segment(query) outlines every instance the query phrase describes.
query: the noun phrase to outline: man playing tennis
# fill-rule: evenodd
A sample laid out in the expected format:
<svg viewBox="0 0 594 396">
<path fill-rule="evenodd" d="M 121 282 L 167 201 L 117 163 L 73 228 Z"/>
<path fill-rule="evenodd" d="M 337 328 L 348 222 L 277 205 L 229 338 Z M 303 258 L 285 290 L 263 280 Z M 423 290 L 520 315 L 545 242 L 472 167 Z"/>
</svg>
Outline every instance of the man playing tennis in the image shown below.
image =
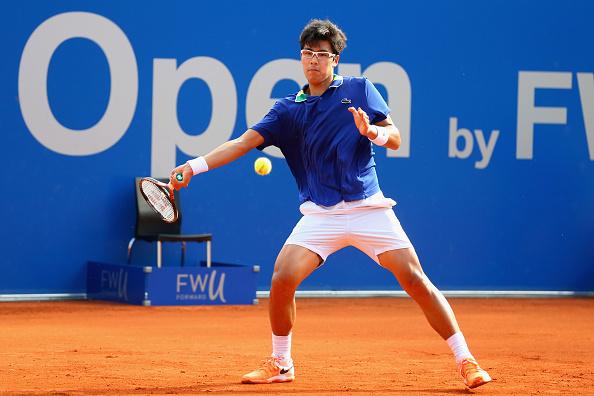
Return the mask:
<svg viewBox="0 0 594 396">
<path fill-rule="evenodd" d="M 300 208 L 303 216 L 286 241 L 277 258 L 272 276 L 269 303 L 269 314 L 272 332 L 272 353 L 257 370 L 243 376 L 242 383 L 265 383 L 293 381 L 295 377 L 291 349 L 291 339 L 296 311 L 294 295 L 300 283 L 334 252 L 348 245 L 357 247 L 379 264 L 393 273 L 404 290 L 419 304 L 429 323 L 451 348 L 466 386 L 473 388 L 491 381 L 489 374 L 479 367 L 469 350 L 450 306 L 442 294 L 424 274 L 414 249 L 391 208 L 396 203 L 382 194 L 376 173 L 372 143 L 395 150 L 400 146 L 400 136 L 389 115 L 390 110 L 374 85 L 365 78 L 343 77 L 334 74 L 341 52 L 346 46 L 344 33 L 330 21 L 312 20 L 304 29 L 300 37 L 301 61 L 308 84 L 299 92 L 278 101 L 264 118 L 238 138 L 226 142 L 205 156 L 194 159 L 174 169 L 171 174 L 171 184 L 177 189 L 187 186 L 193 175 L 227 164 L 253 149 L 273 145 L 280 148 L 297 183 L 302 204 Z M 178 181 L 175 176 L 178 172 L 183 174 L 183 182 Z"/>
</svg>

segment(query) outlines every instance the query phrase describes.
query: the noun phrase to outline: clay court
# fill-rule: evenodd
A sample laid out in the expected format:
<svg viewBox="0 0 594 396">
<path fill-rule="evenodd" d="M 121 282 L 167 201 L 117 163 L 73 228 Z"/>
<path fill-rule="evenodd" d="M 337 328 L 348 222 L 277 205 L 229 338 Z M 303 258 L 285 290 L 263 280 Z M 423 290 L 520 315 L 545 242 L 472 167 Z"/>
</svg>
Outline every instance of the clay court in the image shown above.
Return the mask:
<svg viewBox="0 0 594 396">
<path fill-rule="evenodd" d="M 331 395 L 342 394 L 365 395 L 459 395 L 472 394 L 495 395 L 594 395 L 594 299 L 563 298 L 553 299 L 450 299 L 474 356 L 495 380 L 472 391 L 465 388 L 448 346 L 430 329 L 418 307 L 410 298 L 342 298 L 308 299 L 297 299 L 298 313 L 293 340 L 296 380 L 291 383 L 264 385 L 241 385 L 241 375 L 256 368 L 260 360 L 271 351 L 266 298 L 254 306 L 145 307 L 95 301 L 0 302 L 0 336 L 2 341 L 0 365 L 0 394 L 5 395 L 279 395 Z"/>
</svg>

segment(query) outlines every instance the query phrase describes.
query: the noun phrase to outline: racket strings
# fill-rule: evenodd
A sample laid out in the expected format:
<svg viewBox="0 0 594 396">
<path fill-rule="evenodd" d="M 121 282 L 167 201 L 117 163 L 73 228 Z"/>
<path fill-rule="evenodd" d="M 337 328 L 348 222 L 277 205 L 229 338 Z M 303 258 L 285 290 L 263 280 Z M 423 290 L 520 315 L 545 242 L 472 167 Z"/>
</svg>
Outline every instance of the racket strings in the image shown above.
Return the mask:
<svg viewBox="0 0 594 396">
<path fill-rule="evenodd" d="M 173 221 L 175 218 L 175 210 L 171 202 L 169 197 L 163 189 L 151 182 L 147 181 L 143 181 L 141 187 L 147 198 L 148 198 L 149 202 L 154 209 L 159 212 L 161 216 L 169 221 Z"/>
</svg>

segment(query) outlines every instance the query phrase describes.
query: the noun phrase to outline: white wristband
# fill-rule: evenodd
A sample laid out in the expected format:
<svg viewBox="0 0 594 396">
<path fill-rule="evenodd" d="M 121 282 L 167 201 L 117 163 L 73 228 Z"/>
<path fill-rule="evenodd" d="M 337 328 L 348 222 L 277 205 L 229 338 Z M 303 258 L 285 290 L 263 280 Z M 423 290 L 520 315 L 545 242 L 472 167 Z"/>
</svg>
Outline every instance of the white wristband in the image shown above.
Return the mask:
<svg viewBox="0 0 594 396">
<path fill-rule="evenodd" d="M 187 160 L 188 163 L 191 167 L 193 171 L 193 175 L 194 175 L 208 171 L 209 169 L 208 165 L 205 160 L 204 157 L 200 156 L 196 158 L 188 161 Z"/>
<path fill-rule="evenodd" d="M 373 143 L 380 146 L 384 146 L 387 142 L 389 139 L 389 133 L 387 129 L 388 128 L 380 127 L 373 125 L 375 128 L 377 134 L 376 138 L 372 140 L 370 139 Z"/>
</svg>

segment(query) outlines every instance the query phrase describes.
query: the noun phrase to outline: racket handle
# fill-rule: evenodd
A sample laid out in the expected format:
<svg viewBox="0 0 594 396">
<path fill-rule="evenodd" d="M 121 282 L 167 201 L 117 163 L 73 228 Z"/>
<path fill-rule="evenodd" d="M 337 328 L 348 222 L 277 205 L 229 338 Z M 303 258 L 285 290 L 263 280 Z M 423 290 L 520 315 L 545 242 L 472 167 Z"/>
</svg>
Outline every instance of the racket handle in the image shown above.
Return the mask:
<svg viewBox="0 0 594 396">
<path fill-rule="evenodd" d="M 176 176 L 176 180 L 181 181 L 179 182 L 183 181 L 183 175 L 180 173 L 176 173 L 175 178 Z M 168 186 L 170 190 L 173 190 L 174 188 L 170 181 L 167 185 L 167 188 Z"/>
</svg>

